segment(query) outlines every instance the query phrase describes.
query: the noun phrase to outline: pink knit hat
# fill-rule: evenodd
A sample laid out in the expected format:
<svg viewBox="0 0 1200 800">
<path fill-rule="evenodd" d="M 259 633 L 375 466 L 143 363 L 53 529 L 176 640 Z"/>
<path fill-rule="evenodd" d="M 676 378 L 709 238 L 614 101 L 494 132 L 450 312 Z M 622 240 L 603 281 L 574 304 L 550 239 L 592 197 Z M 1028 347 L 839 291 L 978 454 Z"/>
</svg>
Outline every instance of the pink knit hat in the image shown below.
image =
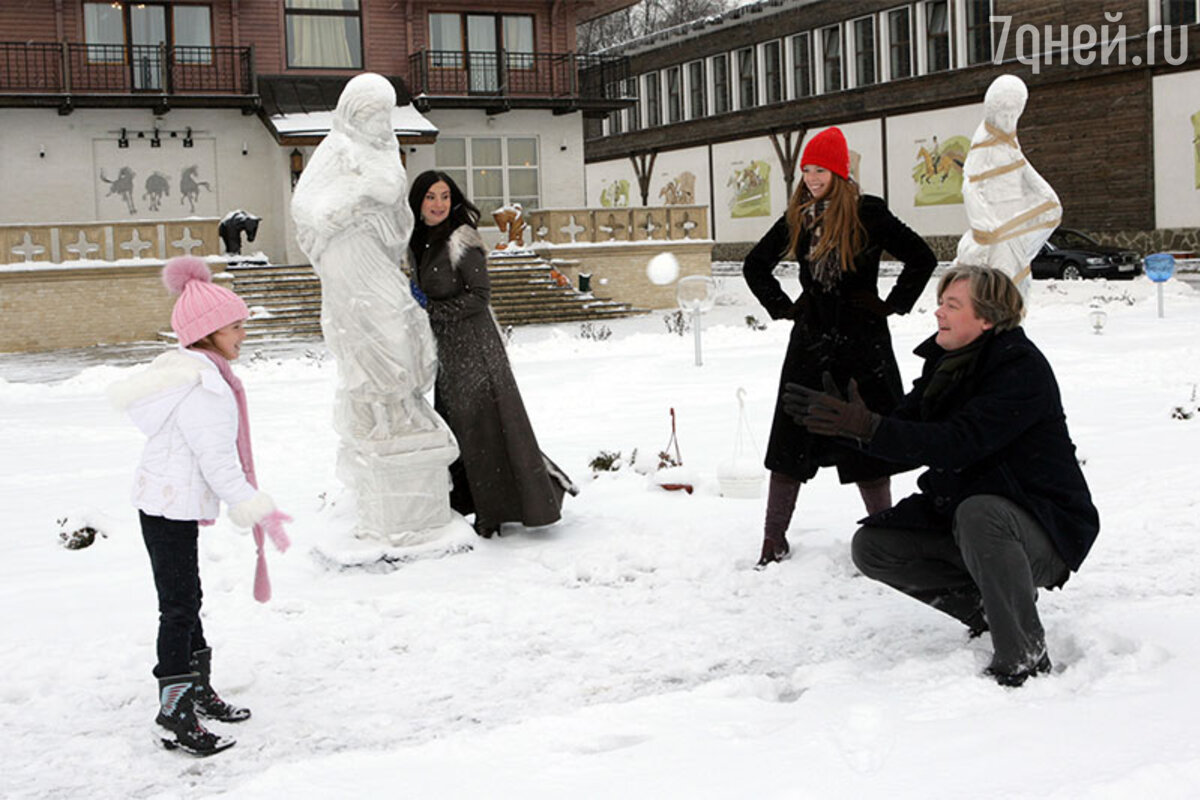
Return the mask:
<svg viewBox="0 0 1200 800">
<path fill-rule="evenodd" d="M 810 164 L 824 168 L 848 181 L 850 174 L 850 161 L 848 147 L 843 133 L 836 127 L 830 127 L 820 132 L 811 139 L 804 149 L 801 160 L 801 169 Z"/>
<path fill-rule="evenodd" d="M 230 324 L 249 318 L 249 310 L 244 301 L 233 292 L 212 282 L 211 272 L 203 260 L 193 256 L 182 256 L 168 260 L 162 274 L 164 284 L 170 293 L 178 295 L 171 317 L 171 324 L 181 346 L 189 346 L 210 334 Z"/>
</svg>

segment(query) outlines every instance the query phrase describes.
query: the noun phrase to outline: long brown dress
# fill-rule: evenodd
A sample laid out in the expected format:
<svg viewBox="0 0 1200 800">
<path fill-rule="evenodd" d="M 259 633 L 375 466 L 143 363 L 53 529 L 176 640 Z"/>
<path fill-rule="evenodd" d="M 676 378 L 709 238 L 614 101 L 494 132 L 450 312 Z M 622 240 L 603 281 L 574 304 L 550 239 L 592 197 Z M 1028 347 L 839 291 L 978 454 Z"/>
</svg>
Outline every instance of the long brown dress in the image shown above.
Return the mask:
<svg viewBox="0 0 1200 800">
<path fill-rule="evenodd" d="M 474 512 L 476 528 L 518 521 L 527 526 L 542 526 L 558 521 L 564 492 L 578 493 L 568 477 L 541 453 L 509 364 L 501 334 L 490 308 L 490 284 L 486 263 L 486 251 L 477 230 L 466 223 L 451 230 L 448 223 L 418 231 L 412 242 L 411 260 L 417 285 L 428 299 L 427 308 L 437 345 L 439 366 L 435 387 L 435 407 L 457 437 L 461 455 L 451 469 L 454 484 L 450 502 L 456 511 L 465 515 Z"/>
</svg>

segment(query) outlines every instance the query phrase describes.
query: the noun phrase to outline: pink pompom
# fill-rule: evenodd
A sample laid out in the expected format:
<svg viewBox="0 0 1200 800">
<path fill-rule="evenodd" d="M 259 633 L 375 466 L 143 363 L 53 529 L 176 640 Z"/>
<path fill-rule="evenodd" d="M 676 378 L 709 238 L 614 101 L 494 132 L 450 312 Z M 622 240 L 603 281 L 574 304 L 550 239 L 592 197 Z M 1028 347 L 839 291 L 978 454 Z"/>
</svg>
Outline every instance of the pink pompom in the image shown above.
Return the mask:
<svg viewBox="0 0 1200 800">
<path fill-rule="evenodd" d="M 180 295 L 187 284 L 194 280 L 212 283 L 211 273 L 205 261 L 195 256 L 181 256 L 170 259 L 164 267 L 162 274 L 162 280 L 168 291 L 174 295 Z"/>
</svg>

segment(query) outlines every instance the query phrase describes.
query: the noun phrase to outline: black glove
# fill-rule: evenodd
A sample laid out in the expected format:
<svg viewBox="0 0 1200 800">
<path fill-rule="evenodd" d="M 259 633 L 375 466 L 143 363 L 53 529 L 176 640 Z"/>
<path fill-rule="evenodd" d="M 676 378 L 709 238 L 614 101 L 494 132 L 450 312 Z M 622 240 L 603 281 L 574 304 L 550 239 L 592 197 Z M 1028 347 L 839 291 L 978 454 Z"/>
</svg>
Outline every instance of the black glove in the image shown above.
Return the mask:
<svg viewBox="0 0 1200 800">
<path fill-rule="evenodd" d="M 806 317 L 810 300 L 807 294 L 803 293 L 777 318 L 788 319 L 794 321 L 800 321 Z"/>
<path fill-rule="evenodd" d="M 847 303 L 853 307 L 881 317 L 886 317 L 897 312 L 884 301 L 875 295 L 865 293 L 847 297 Z"/>
<path fill-rule="evenodd" d="M 858 393 L 856 380 L 851 379 L 848 386 L 848 400 L 843 400 L 829 372 L 824 372 L 823 383 L 826 392 L 821 392 L 795 383 L 785 383 L 782 404 L 786 413 L 810 432 L 819 435 L 849 437 L 865 443 L 872 438 L 880 423 L 881 416 L 869 410 Z"/>
</svg>

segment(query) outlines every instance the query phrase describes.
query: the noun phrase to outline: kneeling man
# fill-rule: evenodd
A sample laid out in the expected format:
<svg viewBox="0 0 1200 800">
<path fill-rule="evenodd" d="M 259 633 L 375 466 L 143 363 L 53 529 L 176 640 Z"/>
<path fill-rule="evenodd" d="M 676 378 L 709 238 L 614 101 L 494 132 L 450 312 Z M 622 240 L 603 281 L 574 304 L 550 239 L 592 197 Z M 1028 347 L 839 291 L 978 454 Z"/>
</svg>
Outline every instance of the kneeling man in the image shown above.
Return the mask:
<svg viewBox="0 0 1200 800">
<path fill-rule="evenodd" d="M 1025 311 L 1021 295 L 1006 274 L 987 267 L 952 267 L 938 282 L 937 333 L 914 351 L 925 360 L 923 374 L 890 416 L 875 415 L 862 402 L 853 383 L 844 401 L 829 384 L 824 393 L 789 383 L 784 400 L 793 416 L 813 433 L 856 439 L 869 454 L 896 462 L 930 467 L 918 480 L 919 491 L 890 509 L 866 518 L 852 540 L 852 559 L 863 573 L 963 621 L 974 637 L 990 629 L 995 653 L 986 672 L 1002 685 L 1015 686 L 1052 668 L 1036 606 L 1037 587 L 1060 588 L 1083 560 L 1098 534 L 1099 520 L 1069 435 L 1057 383 L 1049 362 L 1019 327 Z"/>
</svg>

